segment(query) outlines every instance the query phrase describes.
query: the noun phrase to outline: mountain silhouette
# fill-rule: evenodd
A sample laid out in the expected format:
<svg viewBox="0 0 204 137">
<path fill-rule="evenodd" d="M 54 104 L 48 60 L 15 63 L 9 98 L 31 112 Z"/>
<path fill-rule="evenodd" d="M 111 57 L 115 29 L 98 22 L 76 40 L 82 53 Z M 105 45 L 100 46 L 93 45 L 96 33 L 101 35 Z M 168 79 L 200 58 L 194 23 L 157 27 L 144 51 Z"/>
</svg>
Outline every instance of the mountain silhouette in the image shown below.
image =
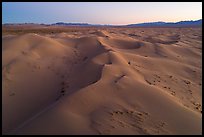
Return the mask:
<svg viewBox="0 0 204 137">
<path fill-rule="evenodd" d="M 150 22 L 146 23 L 132 24 L 127 25 L 125 26 L 132 27 L 195 27 L 200 26 L 198 27 L 202 26 L 202 19 L 194 21 L 190 20 L 192 21 L 181 21 L 173 23 L 174 22 Z"/>
</svg>

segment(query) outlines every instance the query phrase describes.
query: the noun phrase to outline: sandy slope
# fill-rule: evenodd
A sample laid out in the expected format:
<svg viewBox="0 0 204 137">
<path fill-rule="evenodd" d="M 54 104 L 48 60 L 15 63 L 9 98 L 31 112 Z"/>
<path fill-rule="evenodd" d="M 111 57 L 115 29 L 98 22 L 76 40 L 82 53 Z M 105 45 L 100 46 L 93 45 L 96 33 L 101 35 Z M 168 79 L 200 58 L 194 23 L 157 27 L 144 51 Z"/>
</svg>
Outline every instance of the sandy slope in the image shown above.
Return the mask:
<svg viewBox="0 0 204 137">
<path fill-rule="evenodd" d="M 3 134 L 202 134 L 202 121 L 202 93 L 201 89 L 202 73 L 201 65 L 202 47 L 202 37 L 201 28 L 185 28 L 181 29 L 177 28 L 139 28 L 135 29 L 117 28 L 91 29 L 81 31 L 79 30 L 65 33 L 43 34 L 28 33 L 21 35 L 3 36 L 3 45 L 2 49 L 3 59 L 2 67 L 3 101 Z"/>
</svg>

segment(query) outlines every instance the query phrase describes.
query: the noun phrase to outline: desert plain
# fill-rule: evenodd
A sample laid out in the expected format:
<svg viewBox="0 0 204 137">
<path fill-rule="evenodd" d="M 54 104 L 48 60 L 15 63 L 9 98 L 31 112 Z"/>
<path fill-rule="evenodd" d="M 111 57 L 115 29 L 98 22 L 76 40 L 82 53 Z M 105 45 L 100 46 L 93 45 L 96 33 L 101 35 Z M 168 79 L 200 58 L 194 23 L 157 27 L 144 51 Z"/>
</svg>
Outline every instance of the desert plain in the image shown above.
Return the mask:
<svg viewBox="0 0 204 137">
<path fill-rule="evenodd" d="M 2 26 L 3 31 L 2 42 L 2 124 L 3 134 L 44 134 L 49 135 L 58 134 L 62 135 L 79 134 L 116 134 L 153 135 L 162 134 L 166 135 L 185 134 L 202 134 L 202 28 L 138 28 L 116 27 L 72 27 L 33 25 L 24 25 L 20 26 Z"/>
</svg>

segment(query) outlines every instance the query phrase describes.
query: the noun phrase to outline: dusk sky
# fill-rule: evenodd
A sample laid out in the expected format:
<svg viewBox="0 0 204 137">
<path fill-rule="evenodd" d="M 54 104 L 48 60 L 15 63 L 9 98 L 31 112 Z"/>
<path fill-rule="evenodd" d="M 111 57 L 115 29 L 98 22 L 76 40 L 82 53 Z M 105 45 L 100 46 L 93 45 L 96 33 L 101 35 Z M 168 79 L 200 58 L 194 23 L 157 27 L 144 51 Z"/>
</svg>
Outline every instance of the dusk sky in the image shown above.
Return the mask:
<svg viewBox="0 0 204 137">
<path fill-rule="evenodd" d="M 147 22 L 163 21 L 168 22 L 175 22 L 183 20 L 195 20 L 202 19 L 202 2 L 3 2 L 2 7 L 2 18 L 3 23 L 46 23 L 50 24 L 51 23 L 62 22 L 79 23 L 102 24 L 107 24 L 120 25 Z"/>
</svg>

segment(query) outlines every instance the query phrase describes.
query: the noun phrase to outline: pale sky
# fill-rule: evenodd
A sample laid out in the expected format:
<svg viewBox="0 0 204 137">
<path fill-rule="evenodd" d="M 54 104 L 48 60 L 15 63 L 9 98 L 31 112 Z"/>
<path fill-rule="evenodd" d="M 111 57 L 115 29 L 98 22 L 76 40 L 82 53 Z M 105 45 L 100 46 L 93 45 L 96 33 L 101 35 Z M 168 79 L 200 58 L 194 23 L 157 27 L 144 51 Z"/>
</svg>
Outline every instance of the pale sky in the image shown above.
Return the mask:
<svg viewBox="0 0 204 137">
<path fill-rule="evenodd" d="M 47 23 L 49 24 L 59 22 L 81 23 L 100 24 L 108 24 L 119 25 L 132 24 L 146 22 L 153 22 L 160 21 L 171 22 L 175 22 L 183 20 L 195 20 L 202 19 L 202 2 L 3 2 L 2 7 L 2 22 L 5 23 Z"/>
</svg>

